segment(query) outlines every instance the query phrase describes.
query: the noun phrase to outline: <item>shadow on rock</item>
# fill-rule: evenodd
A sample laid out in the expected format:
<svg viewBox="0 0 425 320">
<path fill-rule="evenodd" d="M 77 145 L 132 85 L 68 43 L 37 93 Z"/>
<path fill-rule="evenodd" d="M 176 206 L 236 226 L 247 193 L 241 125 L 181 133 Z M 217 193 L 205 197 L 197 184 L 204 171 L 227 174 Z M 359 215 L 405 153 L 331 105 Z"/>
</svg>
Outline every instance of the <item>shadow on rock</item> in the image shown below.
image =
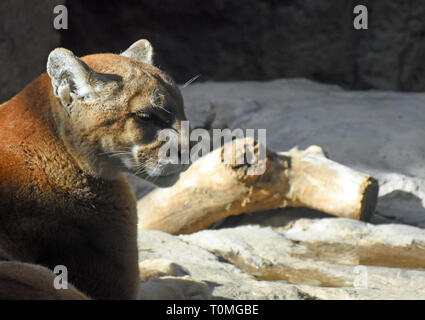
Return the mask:
<svg viewBox="0 0 425 320">
<path fill-rule="evenodd" d="M 397 223 L 407 224 L 420 227 L 425 227 L 425 208 L 422 199 L 412 193 L 400 190 L 396 190 L 379 198 L 376 210 L 372 217 L 370 222 L 378 224 Z"/>
<path fill-rule="evenodd" d="M 412 193 L 400 190 L 396 190 L 379 198 L 376 210 L 368 222 L 375 224 L 386 224 L 395 223 L 413 225 L 411 226 L 425 227 L 425 208 L 421 198 Z M 302 218 L 313 219 L 330 218 L 335 217 L 322 212 L 307 208 L 285 208 L 279 209 L 263 211 L 229 217 L 213 225 L 210 229 L 219 229 L 228 228 L 245 225 L 255 225 L 282 228 L 289 227 L 295 221 Z"/>
<path fill-rule="evenodd" d="M 287 208 L 283 208 L 238 215 L 229 217 L 218 222 L 209 228 L 212 229 L 217 229 L 228 228 L 245 225 L 256 225 L 269 227 L 282 228 L 288 227 L 295 221 L 302 218 L 315 219 L 335 217 L 328 214 L 313 209 L 301 207 L 300 208 L 288 207 Z"/>
</svg>

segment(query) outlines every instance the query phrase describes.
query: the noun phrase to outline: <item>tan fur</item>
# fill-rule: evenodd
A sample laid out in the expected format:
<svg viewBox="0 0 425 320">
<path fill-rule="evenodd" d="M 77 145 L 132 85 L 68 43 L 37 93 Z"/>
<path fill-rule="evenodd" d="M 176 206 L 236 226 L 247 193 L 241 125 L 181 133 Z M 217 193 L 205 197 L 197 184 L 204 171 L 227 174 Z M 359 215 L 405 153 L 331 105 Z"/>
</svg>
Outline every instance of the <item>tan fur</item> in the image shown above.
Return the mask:
<svg viewBox="0 0 425 320">
<path fill-rule="evenodd" d="M 65 49 L 57 49 L 50 54 L 48 66 L 49 75 L 43 74 L 10 100 L 0 106 L 0 260 L 9 260 L 0 263 L 0 298 L 84 298 L 85 296 L 72 288 L 69 294 L 53 288 L 52 278 L 54 274 L 39 265 L 52 269 L 57 265 L 65 265 L 68 269 L 69 282 L 89 297 L 101 299 L 130 299 L 136 296 L 138 288 L 138 266 L 136 238 L 136 208 L 135 199 L 121 172 L 128 171 L 150 178 L 140 167 L 153 168 L 156 164 L 159 147 L 163 144 L 157 137 L 159 130 L 168 127 L 180 132 L 179 120 L 185 119 L 182 99 L 178 89 L 170 78 L 150 64 L 152 53 L 137 60 L 128 49 L 126 56 L 111 54 L 95 54 L 82 58 L 83 63 Z M 141 110 L 148 110 L 156 115 L 155 121 L 142 122 L 134 115 Z M 72 77 L 61 68 L 69 63 Z M 152 107 L 152 101 L 166 110 Z M 163 117 L 168 117 L 166 122 L 160 122 Z M 130 164 L 125 166 L 122 157 Z"/>
</svg>

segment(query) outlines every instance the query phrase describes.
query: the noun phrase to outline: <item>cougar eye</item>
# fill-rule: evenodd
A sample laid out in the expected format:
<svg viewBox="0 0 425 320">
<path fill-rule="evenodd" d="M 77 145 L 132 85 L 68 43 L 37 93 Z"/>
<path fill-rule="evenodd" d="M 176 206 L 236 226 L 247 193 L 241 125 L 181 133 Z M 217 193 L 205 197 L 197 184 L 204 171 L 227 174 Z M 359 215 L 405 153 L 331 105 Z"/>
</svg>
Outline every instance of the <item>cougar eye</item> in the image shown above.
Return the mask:
<svg viewBox="0 0 425 320">
<path fill-rule="evenodd" d="M 167 118 L 153 113 L 148 111 L 139 111 L 135 113 L 135 117 L 137 121 L 141 122 L 145 122 L 150 121 L 154 122 L 159 125 L 166 126 L 170 124 L 171 122 L 171 120 Z"/>
<path fill-rule="evenodd" d="M 135 115 L 137 119 L 138 120 L 142 121 L 146 121 L 153 120 L 153 118 L 152 114 L 148 112 L 140 111 L 141 112 L 137 112 Z"/>
</svg>

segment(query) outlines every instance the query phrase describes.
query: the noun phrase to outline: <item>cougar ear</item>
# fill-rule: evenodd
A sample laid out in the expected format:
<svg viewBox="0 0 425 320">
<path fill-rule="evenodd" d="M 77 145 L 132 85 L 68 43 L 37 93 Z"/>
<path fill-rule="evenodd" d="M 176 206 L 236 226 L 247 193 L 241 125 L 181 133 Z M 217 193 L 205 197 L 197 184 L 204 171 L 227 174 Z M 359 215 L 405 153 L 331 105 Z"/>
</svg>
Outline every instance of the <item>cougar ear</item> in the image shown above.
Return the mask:
<svg viewBox="0 0 425 320">
<path fill-rule="evenodd" d="M 47 63 L 47 72 L 51 79 L 55 97 L 58 97 L 63 105 L 67 106 L 71 104 L 74 99 L 87 99 L 95 97 L 102 93 L 106 86 L 112 82 L 116 82 L 120 81 L 120 77 L 115 75 L 103 74 L 98 73 L 93 70 L 85 63 L 77 57 L 69 50 L 62 48 L 56 48 L 49 55 Z"/>
<path fill-rule="evenodd" d="M 152 65 L 153 65 L 153 57 L 154 53 L 153 48 L 151 44 L 148 40 L 144 39 L 141 39 L 132 44 L 127 50 L 122 53 L 121 54 L 121 55 L 132 59 L 137 61 L 146 63 Z"/>
</svg>

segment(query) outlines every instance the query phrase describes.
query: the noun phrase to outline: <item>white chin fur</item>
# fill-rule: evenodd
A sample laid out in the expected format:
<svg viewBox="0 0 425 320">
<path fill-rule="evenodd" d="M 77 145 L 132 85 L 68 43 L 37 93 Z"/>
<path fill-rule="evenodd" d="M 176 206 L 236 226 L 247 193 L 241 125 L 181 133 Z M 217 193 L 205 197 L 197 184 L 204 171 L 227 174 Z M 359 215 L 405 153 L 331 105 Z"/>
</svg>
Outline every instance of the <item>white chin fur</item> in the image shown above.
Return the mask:
<svg viewBox="0 0 425 320">
<path fill-rule="evenodd" d="M 124 157 L 126 158 L 121 158 L 121 160 L 127 169 L 132 170 L 132 161 L 128 158 Z"/>
<path fill-rule="evenodd" d="M 137 159 L 138 151 L 140 147 L 140 146 L 136 144 L 136 145 L 133 146 L 131 150 L 132 150 L 132 154 L 135 159 Z"/>
<path fill-rule="evenodd" d="M 147 172 L 150 177 L 156 177 L 161 176 L 161 175 L 163 171 L 163 166 L 159 165 L 157 165 L 152 168 L 148 169 Z"/>
</svg>

